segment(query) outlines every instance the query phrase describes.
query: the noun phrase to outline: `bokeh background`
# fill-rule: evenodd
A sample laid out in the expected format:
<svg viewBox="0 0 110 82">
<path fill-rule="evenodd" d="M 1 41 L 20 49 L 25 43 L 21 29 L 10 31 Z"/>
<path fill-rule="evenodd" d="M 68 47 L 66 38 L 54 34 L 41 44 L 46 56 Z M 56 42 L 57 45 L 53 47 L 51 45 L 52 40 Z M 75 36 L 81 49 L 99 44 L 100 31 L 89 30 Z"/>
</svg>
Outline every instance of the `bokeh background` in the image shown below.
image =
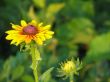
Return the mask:
<svg viewBox="0 0 110 82">
<path fill-rule="evenodd" d="M 10 41 L 6 41 L 5 36 L 6 36 L 5 31 L 11 29 L 11 27 L 10 23 L 20 24 L 20 20 L 23 19 L 27 21 L 29 21 L 33 19 L 37 20 L 39 22 L 44 22 L 44 25 L 49 24 L 53 25 L 51 29 L 55 32 L 54 37 L 53 39 L 47 41 L 40 51 L 42 56 L 42 61 L 40 62 L 39 69 L 39 75 L 40 75 L 44 72 L 51 67 L 54 67 L 54 70 L 46 76 L 45 82 L 69 82 L 69 80 L 68 79 L 64 80 L 61 78 L 57 77 L 56 68 L 60 67 L 59 66 L 59 63 L 68 59 L 69 58 L 75 58 L 75 59 L 79 58 L 83 63 L 83 67 L 80 72 L 79 76 L 75 76 L 75 82 L 110 82 L 110 0 L 0 0 L 0 82 L 34 82 L 34 78 L 32 72 L 30 68 L 31 63 L 31 59 L 28 54 L 29 53 L 23 53 L 19 51 L 19 47 L 20 46 L 10 45 Z"/>
</svg>

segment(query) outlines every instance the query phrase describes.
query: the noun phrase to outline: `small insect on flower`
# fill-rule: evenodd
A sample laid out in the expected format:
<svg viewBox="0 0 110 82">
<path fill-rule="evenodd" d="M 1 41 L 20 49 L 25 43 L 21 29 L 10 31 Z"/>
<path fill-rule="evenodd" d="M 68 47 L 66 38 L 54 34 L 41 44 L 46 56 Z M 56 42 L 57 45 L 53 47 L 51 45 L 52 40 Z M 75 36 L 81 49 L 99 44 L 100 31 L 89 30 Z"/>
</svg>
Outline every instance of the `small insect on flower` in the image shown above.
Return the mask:
<svg viewBox="0 0 110 82">
<path fill-rule="evenodd" d="M 82 67 L 82 62 L 81 64 L 78 58 L 77 61 L 76 61 L 72 59 L 71 60 L 65 61 L 65 62 L 60 64 L 60 68 L 58 68 L 58 75 L 59 77 L 63 77 L 66 78 L 71 76 L 69 75 L 78 75 L 79 73 L 78 72 Z"/>
<path fill-rule="evenodd" d="M 11 43 L 12 44 L 18 45 L 23 42 L 25 42 L 27 44 L 31 42 L 32 40 L 36 42 L 38 45 L 42 45 L 45 40 L 48 39 L 52 38 L 52 36 L 54 33 L 55 32 L 51 31 L 50 30 L 51 25 L 49 25 L 43 26 L 43 23 L 39 23 L 39 24 L 34 20 L 30 21 L 32 22 L 27 23 L 23 20 L 21 20 L 21 25 L 18 25 L 12 24 L 12 30 L 6 31 L 6 32 L 8 35 L 6 37 L 7 40 L 12 40 Z"/>
</svg>

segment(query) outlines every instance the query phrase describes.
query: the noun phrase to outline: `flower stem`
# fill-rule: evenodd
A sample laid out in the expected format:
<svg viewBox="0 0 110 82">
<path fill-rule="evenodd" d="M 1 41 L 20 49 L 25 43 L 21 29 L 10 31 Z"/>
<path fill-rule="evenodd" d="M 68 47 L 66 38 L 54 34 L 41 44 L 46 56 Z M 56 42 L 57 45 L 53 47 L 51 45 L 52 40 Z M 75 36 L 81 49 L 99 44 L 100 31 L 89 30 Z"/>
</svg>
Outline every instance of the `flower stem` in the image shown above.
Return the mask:
<svg viewBox="0 0 110 82">
<path fill-rule="evenodd" d="M 37 69 L 32 71 L 34 72 L 33 73 L 35 78 L 35 82 L 39 82 L 38 79 Z"/>
<path fill-rule="evenodd" d="M 32 68 L 35 79 L 35 82 L 39 82 L 37 69 L 39 60 L 41 60 L 39 51 L 38 50 L 36 45 L 34 44 L 32 44 L 30 49 L 30 53 L 32 58 L 32 63 L 31 68 Z"/>
<path fill-rule="evenodd" d="M 74 79 L 73 74 L 70 74 L 69 78 L 70 80 L 70 82 L 74 82 Z"/>
</svg>

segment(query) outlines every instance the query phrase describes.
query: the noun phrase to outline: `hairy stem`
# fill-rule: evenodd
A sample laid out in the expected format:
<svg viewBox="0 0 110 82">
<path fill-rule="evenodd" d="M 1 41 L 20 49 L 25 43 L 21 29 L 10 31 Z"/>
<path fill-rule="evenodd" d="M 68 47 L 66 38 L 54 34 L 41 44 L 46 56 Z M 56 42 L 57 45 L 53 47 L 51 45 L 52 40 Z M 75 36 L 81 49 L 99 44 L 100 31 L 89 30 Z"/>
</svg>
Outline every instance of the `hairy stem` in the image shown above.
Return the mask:
<svg viewBox="0 0 110 82">
<path fill-rule="evenodd" d="M 74 82 L 74 79 L 73 74 L 70 74 L 69 78 L 70 80 L 70 82 Z"/>
<path fill-rule="evenodd" d="M 36 45 L 34 44 L 32 44 L 30 50 L 30 51 L 32 58 L 32 63 L 31 68 L 32 68 L 35 79 L 35 82 L 39 82 L 38 74 L 37 69 L 38 64 L 39 60 L 41 60 L 39 51 L 38 50 Z"/>
<path fill-rule="evenodd" d="M 35 78 L 35 82 L 39 82 L 38 78 L 37 69 L 32 71 L 34 72 L 33 73 Z"/>
</svg>

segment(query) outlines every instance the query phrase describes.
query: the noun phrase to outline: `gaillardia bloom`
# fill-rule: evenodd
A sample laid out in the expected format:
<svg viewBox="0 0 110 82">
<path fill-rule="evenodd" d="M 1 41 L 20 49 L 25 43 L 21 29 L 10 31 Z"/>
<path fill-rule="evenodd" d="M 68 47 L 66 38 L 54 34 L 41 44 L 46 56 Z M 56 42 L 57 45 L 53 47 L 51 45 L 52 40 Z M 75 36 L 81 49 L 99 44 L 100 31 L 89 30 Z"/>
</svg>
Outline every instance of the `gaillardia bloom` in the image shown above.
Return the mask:
<svg viewBox="0 0 110 82">
<path fill-rule="evenodd" d="M 31 42 L 32 40 L 36 42 L 38 45 L 42 45 L 45 40 L 48 39 L 52 38 L 52 35 L 55 33 L 52 31 L 50 31 L 50 27 L 52 26 L 49 25 L 43 26 L 43 23 L 39 23 L 39 24 L 34 20 L 30 21 L 32 22 L 27 23 L 23 20 L 21 20 L 21 25 L 18 25 L 12 24 L 12 28 L 13 30 L 6 31 L 6 32 L 8 35 L 6 37 L 7 40 L 12 40 L 11 43 L 12 44 L 18 45 L 23 42 L 25 42 L 27 44 Z"/>
</svg>

